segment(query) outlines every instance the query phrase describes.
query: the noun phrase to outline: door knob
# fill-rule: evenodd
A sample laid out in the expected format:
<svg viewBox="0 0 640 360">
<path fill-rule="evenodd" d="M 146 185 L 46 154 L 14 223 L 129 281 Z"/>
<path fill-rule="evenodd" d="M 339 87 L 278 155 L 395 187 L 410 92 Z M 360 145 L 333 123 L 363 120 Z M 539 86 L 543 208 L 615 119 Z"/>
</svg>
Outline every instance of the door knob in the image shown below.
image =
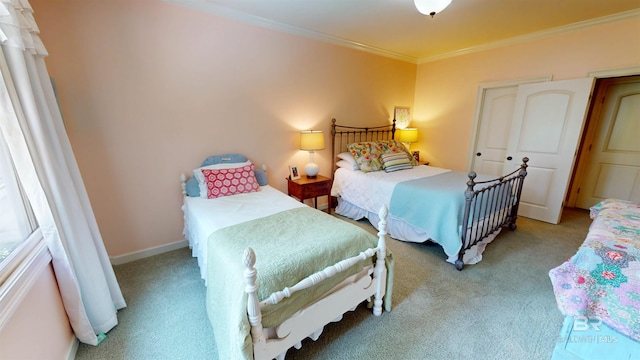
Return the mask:
<svg viewBox="0 0 640 360">
<path fill-rule="evenodd" d="M 512 160 L 512 158 L 513 157 L 509 156 L 506 158 L 508 161 Z"/>
<path fill-rule="evenodd" d="M 477 156 L 481 156 L 482 155 L 481 152 L 477 152 L 476 155 Z"/>
</svg>

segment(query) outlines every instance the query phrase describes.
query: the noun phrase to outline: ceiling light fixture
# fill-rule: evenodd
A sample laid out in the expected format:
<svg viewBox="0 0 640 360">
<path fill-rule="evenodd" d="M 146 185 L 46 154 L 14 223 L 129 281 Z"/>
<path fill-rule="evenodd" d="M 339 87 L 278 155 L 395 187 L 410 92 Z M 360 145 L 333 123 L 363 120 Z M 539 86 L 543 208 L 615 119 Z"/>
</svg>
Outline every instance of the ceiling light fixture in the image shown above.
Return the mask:
<svg viewBox="0 0 640 360">
<path fill-rule="evenodd" d="M 452 0 L 414 0 L 414 4 L 419 12 L 425 15 L 430 15 L 432 18 L 436 14 L 441 12 L 443 10 L 450 4 Z"/>
</svg>

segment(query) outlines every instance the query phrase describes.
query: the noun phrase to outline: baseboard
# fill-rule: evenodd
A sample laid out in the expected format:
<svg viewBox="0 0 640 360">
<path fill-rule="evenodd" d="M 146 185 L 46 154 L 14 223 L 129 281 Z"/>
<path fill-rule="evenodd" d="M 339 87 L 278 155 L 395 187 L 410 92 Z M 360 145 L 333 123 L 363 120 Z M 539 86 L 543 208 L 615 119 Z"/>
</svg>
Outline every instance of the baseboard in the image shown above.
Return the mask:
<svg viewBox="0 0 640 360">
<path fill-rule="evenodd" d="M 78 339 L 74 336 L 73 335 L 71 345 L 70 343 L 68 351 L 67 353 L 66 360 L 74 360 L 78 349 L 79 343 Z"/>
<path fill-rule="evenodd" d="M 317 209 L 320 210 L 326 210 L 328 207 L 328 203 L 326 202 L 318 202 L 317 205 Z M 313 199 L 308 199 L 303 202 L 303 203 L 311 207 L 314 207 Z"/>
<path fill-rule="evenodd" d="M 175 242 L 163 245 L 158 246 L 151 248 L 137 251 L 126 254 L 110 257 L 111 265 L 119 265 L 156 255 L 175 250 L 189 246 L 187 240 L 180 240 Z"/>
</svg>

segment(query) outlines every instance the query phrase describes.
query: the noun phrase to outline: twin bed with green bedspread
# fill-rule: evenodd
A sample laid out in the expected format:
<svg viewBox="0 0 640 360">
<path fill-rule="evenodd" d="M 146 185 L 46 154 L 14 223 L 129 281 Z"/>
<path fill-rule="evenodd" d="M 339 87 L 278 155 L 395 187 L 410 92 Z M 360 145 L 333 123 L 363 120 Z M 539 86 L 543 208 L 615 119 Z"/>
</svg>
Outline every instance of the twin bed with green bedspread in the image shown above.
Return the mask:
<svg viewBox="0 0 640 360">
<path fill-rule="evenodd" d="M 250 333 L 251 325 L 247 316 L 247 295 L 244 290 L 246 285 L 243 274 L 245 267 L 240 261 L 246 248 L 251 247 L 256 256 L 257 280 L 257 296 L 259 300 L 268 299 L 272 293 L 294 285 L 309 276 L 335 264 L 344 259 L 356 256 L 365 250 L 376 248 L 378 240 L 363 229 L 309 207 L 302 207 L 215 231 L 209 238 L 209 285 L 207 291 L 207 310 L 213 327 L 220 358 L 237 358 L 240 353 L 244 359 L 252 359 L 253 345 Z M 261 322 L 263 328 L 275 328 L 305 307 L 315 302 L 348 277 L 358 274 L 366 267 L 371 268 L 375 263 L 375 257 L 362 260 L 340 273 L 303 291 L 298 292 L 274 305 L 267 305 L 261 308 Z M 384 309 L 390 310 L 391 284 L 385 284 L 387 300 Z M 370 279 L 365 287 L 376 286 Z M 347 309 L 352 307 L 356 304 L 348 304 Z M 389 271 L 387 279 L 393 275 Z"/>
<path fill-rule="evenodd" d="M 340 320 L 344 313 L 368 300 L 373 307 L 374 316 L 390 310 L 393 273 L 393 258 L 386 248 L 386 208 L 381 210 L 378 237 L 357 226 L 302 204 L 268 185 L 261 185 L 258 191 L 214 198 L 209 198 L 190 192 L 183 175 L 185 235 L 200 266 L 207 288 L 207 311 L 213 328 L 220 359 L 283 359 L 290 347 L 300 348 L 302 340 L 308 337 L 316 340 L 327 323 Z M 216 161 L 227 159 L 231 162 L 247 161 L 242 156 L 215 156 Z"/>
</svg>

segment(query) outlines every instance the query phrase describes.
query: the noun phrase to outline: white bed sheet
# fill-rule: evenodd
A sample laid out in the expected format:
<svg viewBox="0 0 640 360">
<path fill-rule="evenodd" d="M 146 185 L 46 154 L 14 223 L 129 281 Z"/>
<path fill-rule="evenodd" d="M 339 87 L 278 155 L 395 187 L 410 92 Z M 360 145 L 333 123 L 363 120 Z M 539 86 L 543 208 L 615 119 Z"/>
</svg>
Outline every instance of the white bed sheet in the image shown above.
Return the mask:
<svg viewBox="0 0 640 360">
<path fill-rule="evenodd" d="M 184 197 L 184 203 L 182 208 L 184 216 L 184 228 L 183 233 L 192 250 L 192 255 L 197 258 L 200 269 L 201 277 L 206 283 L 207 273 L 207 240 L 212 233 L 219 229 L 255 219 L 264 217 L 306 205 L 292 198 L 280 191 L 270 186 L 261 186 L 261 190 L 257 192 L 240 194 L 212 199 L 206 199 L 198 197 Z"/>
<path fill-rule="evenodd" d="M 399 182 L 437 175 L 451 171 L 447 169 L 419 165 L 410 169 L 389 173 L 382 171 L 364 173 L 364 172 L 340 168 L 336 170 L 331 192 L 332 196 L 338 197 L 338 205 L 335 209 L 335 213 L 355 220 L 367 218 L 376 229 L 379 219 L 376 209 L 378 209 L 383 205 L 389 207 L 394 188 Z M 389 213 L 387 218 L 389 235 L 397 240 L 420 243 L 433 239 L 428 231 L 417 227 Z M 465 264 L 475 264 L 481 261 L 483 252 L 487 244 L 493 241 L 502 229 L 498 229 L 470 249 L 465 252 L 463 259 Z M 458 258 L 458 254 L 447 254 L 447 262 L 454 263 Z M 478 222 L 473 225 L 478 227 Z"/>
<path fill-rule="evenodd" d="M 334 177 L 331 194 L 336 197 L 340 197 L 349 202 L 356 205 L 369 212 L 376 212 L 384 205 L 388 207 L 390 204 L 393 191 L 397 183 L 436 175 L 452 171 L 448 169 L 419 165 L 410 169 L 388 173 L 383 171 L 367 172 L 357 171 L 341 168 L 336 170 Z"/>
</svg>

